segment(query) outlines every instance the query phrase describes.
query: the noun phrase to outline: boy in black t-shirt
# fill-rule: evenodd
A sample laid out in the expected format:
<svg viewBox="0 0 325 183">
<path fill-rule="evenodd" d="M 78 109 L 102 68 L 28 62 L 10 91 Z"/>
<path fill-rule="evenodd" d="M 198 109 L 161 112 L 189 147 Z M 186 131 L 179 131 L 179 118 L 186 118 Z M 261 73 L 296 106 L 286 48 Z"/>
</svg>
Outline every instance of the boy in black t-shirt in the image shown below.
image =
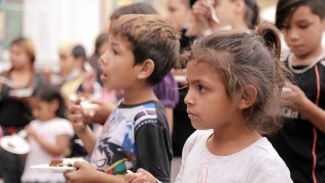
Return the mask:
<svg viewBox="0 0 325 183">
<path fill-rule="evenodd" d="M 72 114 L 69 118 L 73 123 L 76 133 L 83 142 L 89 154 L 92 154 L 90 163 L 93 167 L 85 163 L 75 163 L 74 166 L 79 169 L 75 172 L 64 173 L 69 182 L 124 182 L 123 176 L 115 176 L 122 175 L 128 170 L 136 171 L 139 168 L 144 168 L 150 171 L 160 180 L 164 182 L 170 182 L 170 163 L 172 156 L 171 140 L 165 111 L 164 107 L 158 100 L 153 92 L 153 86 L 161 81 L 175 64 L 179 53 L 179 42 L 178 37 L 174 29 L 157 15 L 124 15 L 113 22 L 110 28 L 110 35 L 107 51 L 101 58 L 100 63 L 103 74 L 101 77 L 105 86 L 109 89 L 124 90 L 124 99 L 119 103 L 117 108 L 111 115 L 104 125 L 104 128 L 98 139 L 92 132 L 83 122 L 81 112 L 80 106 L 70 106 L 70 111 Z"/>
<path fill-rule="evenodd" d="M 292 180 L 297 183 L 325 182 L 325 110 L 325 51 L 321 43 L 323 33 L 325 29 L 325 0 L 289 0 L 280 0 L 277 5 L 276 18 L 276 24 L 284 35 L 286 41 L 292 52 L 285 63 L 289 69 L 293 74 L 296 85 L 289 83 L 284 84 L 288 89 L 284 90 L 282 96 L 294 104 L 294 108 L 287 108 L 281 109 L 282 115 L 288 119 L 282 129 L 276 134 L 268 139 L 272 144 L 287 165 L 290 170 Z"/>
</svg>

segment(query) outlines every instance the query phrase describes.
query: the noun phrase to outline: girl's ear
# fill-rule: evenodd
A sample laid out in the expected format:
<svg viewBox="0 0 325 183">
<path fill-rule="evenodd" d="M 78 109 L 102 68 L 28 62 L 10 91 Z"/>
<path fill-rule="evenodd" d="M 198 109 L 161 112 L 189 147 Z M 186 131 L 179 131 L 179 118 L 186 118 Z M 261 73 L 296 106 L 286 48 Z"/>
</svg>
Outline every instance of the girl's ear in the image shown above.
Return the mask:
<svg viewBox="0 0 325 183">
<path fill-rule="evenodd" d="M 59 106 L 59 101 L 58 100 L 54 100 L 49 103 L 50 107 L 51 110 L 56 111 L 58 110 Z"/>
<path fill-rule="evenodd" d="M 252 85 L 247 85 L 244 90 L 242 90 L 239 101 L 238 108 L 241 109 L 245 109 L 251 106 L 255 103 L 257 96 L 257 92 L 256 88 Z"/>
<path fill-rule="evenodd" d="M 139 64 L 140 68 L 140 70 L 137 76 L 138 79 L 145 79 L 149 78 L 151 74 L 152 74 L 154 70 L 155 64 L 152 59 L 148 59 L 146 60 L 141 64 Z"/>
</svg>

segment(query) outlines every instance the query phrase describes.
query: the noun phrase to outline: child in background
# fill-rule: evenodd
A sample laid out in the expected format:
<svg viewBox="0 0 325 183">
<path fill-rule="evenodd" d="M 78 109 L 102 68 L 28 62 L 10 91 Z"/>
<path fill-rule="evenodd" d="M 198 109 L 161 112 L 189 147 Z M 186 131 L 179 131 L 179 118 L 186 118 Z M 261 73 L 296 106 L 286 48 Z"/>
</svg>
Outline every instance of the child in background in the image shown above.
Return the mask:
<svg viewBox="0 0 325 183">
<path fill-rule="evenodd" d="M 34 88 L 45 82 L 45 80 L 41 73 L 37 72 L 34 67 L 36 55 L 33 43 L 30 39 L 21 37 L 12 41 L 10 45 L 10 56 L 11 68 L 7 71 L 0 73 L 0 77 L 4 77 L 12 82 L 13 86 L 9 86 L 5 84 L 0 83 L 0 124 L 3 130 L 3 135 L 12 135 L 13 133 L 17 133 L 27 125 L 33 118 L 26 98 L 21 98 L 18 96 L 13 97 L 11 93 L 17 89 L 23 89 Z M 4 182 L 15 183 L 20 183 L 21 178 L 24 168 L 24 161 L 21 156 L 2 149 L 0 149 L 0 173 Z"/>
<path fill-rule="evenodd" d="M 268 134 L 279 129 L 281 125 L 278 120 L 277 113 L 281 100 L 281 89 L 285 79 L 279 59 L 280 53 L 280 41 L 275 27 L 270 24 L 262 24 L 255 32 L 229 31 L 217 31 L 207 36 L 198 38 L 194 43 L 190 52 L 183 55 L 188 62 L 186 75 L 189 85 L 189 91 L 185 99 L 188 114 L 193 126 L 197 130 L 187 141 L 183 149 L 182 164 L 180 172 L 176 180 L 177 183 L 215 183 L 234 182 L 239 183 L 243 182 L 254 183 L 285 183 L 292 182 L 288 168 L 267 139 L 259 134 Z M 135 183 L 145 182 L 156 183 L 155 178 L 143 169 L 135 173 L 125 175 L 125 181 Z"/>
<path fill-rule="evenodd" d="M 259 8 L 255 0 L 212 0 L 210 6 L 207 0 L 197 0 L 192 8 L 193 19 L 192 17 L 192 24 L 189 28 L 186 33 L 187 36 L 194 36 L 199 35 L 208 29 L 218 30 L 225 29 L 234 29 L 241 30 L 254 29 L 254 27 L 258 25 L 259 19 Z M 212 17 L 212 13 L 215 13 L 215 15 L 219 20 L 218 24 Z M 211 9 L 215 9 L 212 12 Z"/>
<path fill-rule="evenodd" d="M 42 173 L 35 169 L 29 168 L 34 165 L 47 164 L 54 159 L 62 158 L 65 150 L 68 148 L 70 139 L 74 134 L 73 128 L 70 122 L 65 119 L 66 108 L 64 100 L 60 92 L 56 87 L 49 85 L 42 85 L 34 90 L 30 102 L 32 113 L 35 119 L 25 128 L 28 133 L 28 140 L 32 149 L 27 156 L 24 172 L 21 179 L 23 183 L 46 182 L 64 183 L 65 179 L 62 174 L 52 173 Z"/>
<path fill-rule="evenodd" d="M 172 152 L 170 134 L 164 106 L 158 100 L 153 91 L 153 86 L 163 80 L 175 63 L 179 54 L 179 43 L 177 35 L 173 28 L 156 15 L 133 15 L 124 15 L 114 21 L 110 27 L 110 32 L 109 45 L 105 54 L 101 58 L 101 69 L 104 73 L 101 77 L 105 86 L 124 91 L 124 99 L 118 106 L 107 121 L 101 134 L 98 139 L 84 123 L 82 118 L 80 106 L 73 106 L 69 107 L 71 114 L 69 118 L 73 122 L 74 128 L 77 134 L 83 142 L 89 154 L 92 154 L 91 163 L 92 167 L 84 163 L 75 163 L 74 166 L 80 169 L 75 172 L 68 172 L 64 174 L 69 182 L 124 182 L 123 176 L 127 170 L 135 171 L 140 168 L 144 168 L 149 170 L 157 177 L 165 182 L 170 182 L 170 162 L 172 158 Z M 97 169 L 102 170 L 103 172 L 95 170 Z"/>
<path fill-rule="evenodd" d="M 109 34 L 107 33 L 101 33 L 97 38 L 95 42 L 95 50 L 93 54 L 89 59 L 89 62 L 92 67 L 96 70 L 97 74 L 97 82 L 102 86 L 104 85 L 100 79 L 101 73 L 99 63 L 99 59 L 102 54 L 104 54 L 107 48 L 108 44 Z"/>
<path fill-rule="evenodd" d="M 281 0 L 278 3 L 276 13 L 276 25 L 282 32 L 286 42 L 292 52 L 284 63 L 293 74 L 294 78 L 293 84 L 288 82 L 285 86 L 291 90 L 291 92 L 286 92 L 281 96 L 285 99 L 290 101 L 294 104 L 294 108 L 288 107 L 281 109 L 281 114 L 288 119 L 284 126 L 278 133 L 268 138 L 287 165 L 291 173 L 292 180 L 296 183 L 308 183 L 325 182 L 325 110 L 325 51 L 321 43 L 322 38 L 325 28 L 325 0 L 297 0 L 293 1 Z"/>
</svg>

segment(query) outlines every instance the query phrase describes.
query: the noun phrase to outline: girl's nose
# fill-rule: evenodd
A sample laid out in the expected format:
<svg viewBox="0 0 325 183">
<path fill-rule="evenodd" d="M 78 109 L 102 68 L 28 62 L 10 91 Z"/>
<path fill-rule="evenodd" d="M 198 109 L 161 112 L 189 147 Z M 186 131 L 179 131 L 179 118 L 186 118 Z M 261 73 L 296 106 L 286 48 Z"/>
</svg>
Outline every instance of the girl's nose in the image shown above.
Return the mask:
<svg viewBox="0 0 325 183">
<path fill-rule="evenodd" d="M 192 96 L 191 97 L 191 93 L 189 89 L 188 92 L 184 99 L 185 104 L 189 105 L 193 105 L 194 104 L 194 100 Z"/>
</svg>

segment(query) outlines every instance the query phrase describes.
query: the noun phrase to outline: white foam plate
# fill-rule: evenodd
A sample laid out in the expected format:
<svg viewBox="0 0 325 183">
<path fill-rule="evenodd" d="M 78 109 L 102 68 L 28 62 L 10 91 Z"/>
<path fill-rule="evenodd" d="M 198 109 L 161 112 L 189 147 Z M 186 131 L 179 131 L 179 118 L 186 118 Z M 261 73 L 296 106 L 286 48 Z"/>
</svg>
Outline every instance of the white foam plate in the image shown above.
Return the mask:
<svg viewBox="0 0 325 183">
<path fill-rule="evenodd" d="M 187 82 L 186 77 L 184 76 L 174 76 L 174 79 L 178 82 Z"/>
<path fill-rule="evenodd" d="M 76 168 L 72 167 L 50 167 L 49 164 L 43 164 L 39 165 L 35 165 L 30 167 L 30 168 L 38 170 L 39 172 L 46 173 L 63 173 L 71 171 L 76 171 Z"/>
<path fill-rule="evenodd" d="M 9 136 L 5 136 L 0 139 L 0 144 L 2 148 L 12 153 L 17 154 L 25 154 L 29 152 L 30 150 L 30 146 L 28 142 L 23 138 L 18 135 L 13 135 Z M 8 144 L 12 144 L 15 146 L 13 147 Z"/>
<path fill-rule="evenodd" d="M 80 104 L 83 109 L 93 109 L 98 107 L 99 105 L 98 104 L 94 104 L 87 101 L 82 101 Z"/>
<path fill-rule="evenodd" d="M 292 92 L 292 89 L 287 87 L 283 87 L 282 89 L 282 93 L 288 92 Z"/>
<path fill-rule="evenodd" d="M 20 89 L 12 90 L 12 94 L 10 95 L 22 98 L 29 97 L 32 95 L 33 91 L 32 89 L 27 88 L 25 89 Z"/>
<path fill-rule="evenodd" d="M 84 145 L 81 139 L 75 139 L 74 141 L 75 143 L 81 145 L 79 146 L 84 146 Z"/>
</svg>

